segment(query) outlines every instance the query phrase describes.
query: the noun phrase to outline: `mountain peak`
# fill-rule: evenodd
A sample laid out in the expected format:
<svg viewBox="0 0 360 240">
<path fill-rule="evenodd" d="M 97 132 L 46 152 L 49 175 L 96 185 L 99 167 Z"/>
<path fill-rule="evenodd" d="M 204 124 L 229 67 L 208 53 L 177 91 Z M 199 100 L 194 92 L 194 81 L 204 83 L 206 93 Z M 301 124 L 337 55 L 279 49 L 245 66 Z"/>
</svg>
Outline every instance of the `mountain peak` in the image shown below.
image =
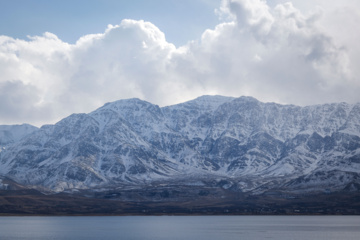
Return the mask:
<svg viewBox="0 0 360 240">
<path fill-rule="evenodd" d="M 235 99 L 234 97 L 229 97 L 218 95 L 204 95 L 195 99 L 182 103 L 166 107 L 165 108 L 179 107 L 184 108 L 182 107 L 189 108 L 200 108 L 204 110 L 210 110 L 210 109 L 214 110 L 221 105 L 227 102 L 229 102 Z"/>
<path fill-rule="evenodd" d="M 139 111 L 143 109 L 148 109 L 146 110 L 157 108 L 155 109 L 159 109 L 159 107 L 158 106 L 146 101 L 142 100 L 138 98 L 129 98 L 131 99 L 126 99 L 118 100 L 113 102 L 109 102 L 105 104 L 101 107 L 94 111 L 95 112 L 107 109 L 109 109 L 119 113 L 128 114 L 132 112 L 133 113 Z"/>
<path fill-rule="evenodd" d="M 128 99 L 123 99 L 111 102 L 106 103 L 100 108 L 107 108 L 117 106 L 127 106 L 136 105 L 141 106 L 150 105 L 154 105 L 144 100 L 142 100 L 138 98 L 130 98 Z"/>
<path fill-rule="evenodd" d="M 242 96 L 236 99 L 238 99 L 239 100 L 251 102 L 261 102 L 259 100 L 253 97 L 249 96 Z"/>
</svg>

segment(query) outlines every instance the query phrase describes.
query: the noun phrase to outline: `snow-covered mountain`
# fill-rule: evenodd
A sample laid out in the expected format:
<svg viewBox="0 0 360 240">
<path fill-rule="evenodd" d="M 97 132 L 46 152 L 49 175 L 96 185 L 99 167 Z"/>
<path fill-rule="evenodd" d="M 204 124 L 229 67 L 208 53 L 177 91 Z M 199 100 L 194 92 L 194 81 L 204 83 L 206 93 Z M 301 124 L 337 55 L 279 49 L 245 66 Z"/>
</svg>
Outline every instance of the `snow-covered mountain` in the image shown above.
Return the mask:
<svg viewBox="0 0 360 240">
<path fill-rule="evenodd" d="M 122 100 L 106 104 L 102 107 L 88 114 L 74 114 L 53 125 L 46 125 L 28 135 L 17 138 L 0 153 L 0 174 L 23 184 L 39 188 L 61 191 L 69 189 L 88 189 L 129 185 L 145 186 L 154 182 L 192 184 L 218 184 L 222 187 L 242 191 L 260 192 L 271 189 L 284 189 L 288 191 L 308 191 L 341 190 L 358 191 L 360 184 L 360 104 L 335 103 L 303 107 L 270 103 L 263 103 L 251 97 L 234 98 L 219 96 L 203 96 L 189 102 L 161 108 L 148 102 L 137 99 Z"/>
</svg>

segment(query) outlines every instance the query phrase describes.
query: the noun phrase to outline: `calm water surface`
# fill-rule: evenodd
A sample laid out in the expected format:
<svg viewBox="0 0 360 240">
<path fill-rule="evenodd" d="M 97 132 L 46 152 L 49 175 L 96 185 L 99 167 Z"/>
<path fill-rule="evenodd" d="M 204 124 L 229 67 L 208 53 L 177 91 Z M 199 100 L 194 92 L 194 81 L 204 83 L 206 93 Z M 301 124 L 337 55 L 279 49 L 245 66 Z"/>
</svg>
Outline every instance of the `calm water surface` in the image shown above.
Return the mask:
<svg viewBox="0 0 360 240">
<path fill-rule="evenodd" d="M 0 239 L 9 240 L 35 239 L 39 240 L 88 239 L 118 239 L 143 240 L 154 239 L 158 240 L 181 239 L 192 240 L 233 239 L 240 240 L 265 239 L 288 240 L 313 239 L 320 240 L 360 240 L 360 216 L 147 216 L 132 217 L 127 217 L 0 217 Z"/>
</svg>

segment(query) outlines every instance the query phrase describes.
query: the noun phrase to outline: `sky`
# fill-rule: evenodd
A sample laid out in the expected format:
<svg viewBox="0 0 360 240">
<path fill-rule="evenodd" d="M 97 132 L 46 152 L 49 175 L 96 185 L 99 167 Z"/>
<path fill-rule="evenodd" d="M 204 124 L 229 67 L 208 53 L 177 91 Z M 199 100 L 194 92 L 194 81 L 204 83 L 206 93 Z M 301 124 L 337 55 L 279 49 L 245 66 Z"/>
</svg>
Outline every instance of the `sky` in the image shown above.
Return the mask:
<svg viewBox="0 0 360 240">
<path fill-rule="evenodd" d="M 52 124 L 73 113 L 88 113 L 108 102 L 136 97 L 161 106 L 172 105 L 193 99 L 202 95 L 251 96 L 265 102 L 275 102 L 283 104 L 308 105 L 337 102 L 360 103 L 360 45 L 358 41 L 360 37 L 360 0 L 295 0 L 291 1 L 275 0 L 125 0 L 33 0 L 0 0 L 0 124 L 17 124 L 28 123 L 37 126 Z"/>
</svg>

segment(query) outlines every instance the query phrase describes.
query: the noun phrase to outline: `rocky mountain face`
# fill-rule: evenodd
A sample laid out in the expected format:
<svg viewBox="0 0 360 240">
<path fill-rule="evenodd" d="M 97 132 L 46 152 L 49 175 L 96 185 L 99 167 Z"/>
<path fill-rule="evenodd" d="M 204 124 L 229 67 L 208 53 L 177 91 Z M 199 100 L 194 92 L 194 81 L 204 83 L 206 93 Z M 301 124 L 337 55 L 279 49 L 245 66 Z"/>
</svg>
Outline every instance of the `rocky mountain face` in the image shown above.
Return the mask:
<svg viewBox="0 0 360 240">
<path fill-rule="evenodd" d="M 44 190 L 61 191 L 75 189 L 90 189 L 98 191 L 119 187 L 181 184 L 189 186 L 216 186 L 234 191 L 260 193 L 266 191 L 279 189 L 291 192 L 336 191 L 360 191 L 360 103 L 356 104 L 336 103 L 303 107 L 262 102 L 250 97 L 235 98 L 219 96 L 203 96 L 189 102 L 161 108 L 148 102 L 137 99 L 122 100 L 106 104 L 102 107 L 88 114 L 74 114 L 53 125 L 46 125 L 20 137 L 14 137 L 10 142 L 1 134 L 0 142 L 7 141 L 6 147 L 0 154 L 0 174 L 21 184 Z"/>
</svg>

